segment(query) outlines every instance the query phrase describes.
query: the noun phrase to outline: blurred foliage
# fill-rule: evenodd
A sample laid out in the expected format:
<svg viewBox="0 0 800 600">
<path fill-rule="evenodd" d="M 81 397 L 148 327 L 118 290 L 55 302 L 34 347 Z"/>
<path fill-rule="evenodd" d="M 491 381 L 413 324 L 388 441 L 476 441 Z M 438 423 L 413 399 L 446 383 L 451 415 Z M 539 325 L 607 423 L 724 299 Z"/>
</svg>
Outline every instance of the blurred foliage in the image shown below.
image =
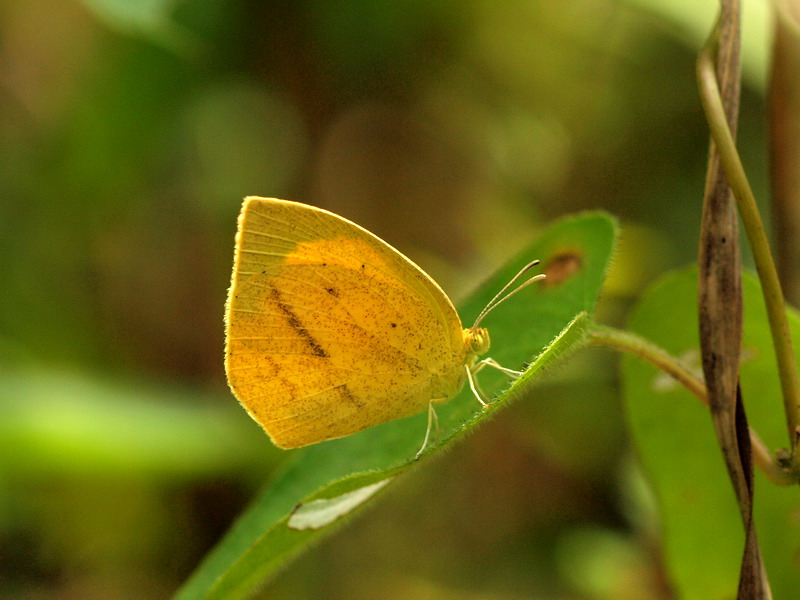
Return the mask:
<svg viewBox="0 0 800 600">
<path fill-rule="evenodd" d="M 680 598 L 702 600 L 735 598 L 744 541 L 741 518 L 724 463 L 706 408 L 679 384 L 641 360 L 626 355 L 622 372 L 626 409 L 637 451 L 656 495 L 663 526 L 662 544 L 670 578 Z M 747 421 L 769 448 L 780 448 L 785 442 L 785 421 L 775 416 L 782 414 L 780 386 L 765 309 L 759 282 L 752 273 L 744 273 L 743 282 L 744 318 L 740 377 L 743 398 L 751 400 L 747 404 Z M 698 269 L 694 266 L 667 274 L 645 292 L 632 314 L 630 328 L 681 359 L 693 372 L 702 372 L 698 350 L 697 297 Z M 754 518 L 774 598 L 793 597 L 799 580 L 800 526 L 797 516 L 800 505 L 796 488 L 771 484 L 757 468 L 754 501 Z M 788 317 L 794 339 L 800 332 L 800 319 L 795 311 L 789 311 Z"/>
<path fill-rule="evenodd" d="M 287 454 L 274 449 L 228 393 L 222 370 L 222 315 L 240 199 L 248 194 L 285 197 L 324 206 L 358 222 L 413 257 L 456 298 L 526 244 L 553 216 L 599 206 L 622 217 L 622 248 L 600 309 L 603 320 L 622 321 L 631 298 L 664 269 L 694 260 L 708 138 L 694 83 L 694 55 L 713 18 L 715 2 L 488 0 L 410 2 L 191 0 L 7 0 L 0 4 L 0 270 L 0 449 L 0 598 L 168 598 Z M 652 506 L 626 444 L 613 355 L 593 350 L 577 356 L 541 386 L 539 397 L 517 403 L 444 459 L 419 472 L 338 536 L 310 552 L 263 592 L 270 598 L 402 598 L 667 598 Z M 763 64 L 764 30 L 745 36 L 747 71 L 739 139 L 758 197 L 764 198 Z"/>
</svg>

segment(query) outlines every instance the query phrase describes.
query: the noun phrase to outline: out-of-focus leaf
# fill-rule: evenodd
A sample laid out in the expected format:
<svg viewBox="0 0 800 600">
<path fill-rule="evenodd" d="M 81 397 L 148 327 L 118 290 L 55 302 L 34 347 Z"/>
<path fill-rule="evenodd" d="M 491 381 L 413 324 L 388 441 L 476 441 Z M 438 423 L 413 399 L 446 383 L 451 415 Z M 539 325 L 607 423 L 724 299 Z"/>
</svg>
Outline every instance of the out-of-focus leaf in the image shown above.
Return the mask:
<svg viewBox="0 0 800 600">
<path fill-rule="evenodd" d="M 222 405 L 223 398 L 211 400 L 198 394 L 145 386 L 135 387 L 118 382 L 99 381 L 84 375 L 54 373 L 50 370 L 31 370 L 14 373 L 0 372 L 0 474 L 20 478 L 52 474 L 147 473 L 175 477 L 218 473 L 236 465 L 240 468 L 257 464 L 259 455 L 267 455 L 246 419 L 237 419 L 237 413 Z"/>
<path fill-rule="evenodd" d="M 144 35 L 173 49 L 183 51 L 193 49 L 196 42 L 190 33 L 172 20 L 171 15 L 177 1 L 173 0 L 81 0 L 89 9 L 110 26 L 126 33 Z"/>
<path fill-rule="evenodd" d="M 676 383 L 639 359 L 627 356 L 623 362 L 624 394 L 633 435 L 642 462 L 657 498 L 661 514 L 666 565 L 678 596 L 687 599 L 718 600 L 735 598 L 744 537 L 736 502 L 707 408 Z M 750 424 L 771 448 L 784 444 L 785 428 L 781 397 L 773 350 L 759 285 L 751 274 L 743 278 L 745 315 L 741 365 L 741 388 Z M 697 269 L 692 268 L 670 274 L 652 286 L 633 313 L 630 329 L 668 350 L 701 375 L 696 311 L 697 291 Z M 785 488 L 773 485 L 757 472 L 755 486 L 754 521 L 775 598 L 794 597 L 800 572 L 795 559 L 800 548 L 800 524 L 794 516 L 800 508 L 797 488 Z M 788 313 L 793 335 L 800 336 L 800 321 L 795 312 Z"/>
<path fill-rule="evenodd" d="M 693 47 L 699 47 L 707 36 L 716 18 L 719 8 L 719 0 L 625 0 L 626 3 L 659 16 L 671 24 L 671 30 Z M 746 78 L 760 88 L 765 88 L 765 79 L 769 30 L 770 8 L 768 2 L 742 2 L 743 53 L 742 57 L 743 69 Z"/>
</svg>

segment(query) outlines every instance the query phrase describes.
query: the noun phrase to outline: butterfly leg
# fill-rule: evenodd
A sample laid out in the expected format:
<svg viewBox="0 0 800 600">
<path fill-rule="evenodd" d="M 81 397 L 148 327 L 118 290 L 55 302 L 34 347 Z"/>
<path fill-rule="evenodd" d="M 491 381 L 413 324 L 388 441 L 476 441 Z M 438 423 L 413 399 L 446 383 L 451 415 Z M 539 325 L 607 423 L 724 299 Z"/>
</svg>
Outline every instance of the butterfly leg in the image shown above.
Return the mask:
<svg viewBox="0 0 800 600">
<path fill-rule="evenodd" d="M 474 374 L 480 370 L 479 364 L 472 366 L 467 365 L 466 367 L 467 379 L 471 390 L 476 398 L 483 407 L 487 407 L 489 403 L 485 400 L 486 396 L 480 386 Z"/>
<path fill-rule="evenodd" d="M 519 378 L 523 373 L 523 371 L 518 371 L 504 367 L 492 358 L 490 357 L 481 360 L 472 367 L 472 371 L 476 374 L 485 367 L 489 366 L 498 370 L 515 379 Z"/>
<path fill-rule="evenodd" d="M 434 441 L 438 440 L 439 434 L 439 423 L 437 415 L 434 408 L 434 402 L 433 400 L 429 402 L 428 417 L 428 422 L 425 437 L 422 445 L 416 454 L 414 460 L 418 460 L 420 456 L 424 453 L 429 443 L 432 429 L 435 429 Z"/>
<path fill-rule="evenodd" d="M 518 378 L 522 375 L 523 371 L 518 371 L 504 367 L 492 358 L 486 358 L 471 366 L 466 367 L 467 373 L 467 377 L 471 390 L 480 403 L 485 407 L 489 405 L 488 397 L 482 389 L 476 376 L 482 369 L 488 366 L 496 369 L 514 379 Z"/>
</svg>

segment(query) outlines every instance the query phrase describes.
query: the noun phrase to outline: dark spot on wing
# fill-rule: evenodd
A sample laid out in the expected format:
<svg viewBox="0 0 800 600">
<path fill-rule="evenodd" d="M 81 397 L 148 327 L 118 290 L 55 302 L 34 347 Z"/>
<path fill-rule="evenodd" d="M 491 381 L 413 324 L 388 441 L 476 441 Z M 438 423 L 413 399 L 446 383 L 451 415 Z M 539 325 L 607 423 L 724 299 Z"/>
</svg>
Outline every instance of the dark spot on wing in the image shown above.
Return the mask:
<svg viewBox="0 0 800 600">
<path fill-rule="evenodd" d="M 280 292 L 275 288 L 271 288 L 270 293 L 276 304 L 285 317 L 287 322 L 304 340 L 315 356 L 324 357 L 329 356 L 322 347 L 302 324 L 300 320 L 290 307 L 282 300 Z"/>
<path fill-rule="evenodd" d="M 336 298 L 340 297 L 339 296 L 339 292 L 336 288 L 330 287 L 326 289 L 327 293 Z"/>
<path fill-rule="evenodd" d="M 392 322 L 391 324 L 390 324 L 392 328 L 396 328 L 397 327 L 397 323 Z"/>
<path fill-rule="evenodd" d="M 348 384 L 343 384 L 336 387 L 336 388 L 344 399 L 353 404 L 358 408 L 363 408 L 364 403 L 356 398 L 349 389 Z"/>
<path fill-rule="evenodd" d="M 280 373 L 280 369 L 278 363 L 269 355 L 265 355 L 261 357 L 261 364 L 259 365 L 262 369 L 262 375 L 272 377 L 277 377 Z"/>
</svg>

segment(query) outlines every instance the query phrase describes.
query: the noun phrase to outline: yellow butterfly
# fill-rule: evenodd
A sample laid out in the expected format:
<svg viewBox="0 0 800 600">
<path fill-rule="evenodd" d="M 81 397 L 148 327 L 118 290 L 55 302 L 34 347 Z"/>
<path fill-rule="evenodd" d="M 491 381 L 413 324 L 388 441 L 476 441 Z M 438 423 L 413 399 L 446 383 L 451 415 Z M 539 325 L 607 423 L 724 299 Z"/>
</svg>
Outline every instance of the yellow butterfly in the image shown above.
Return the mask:
<svg viewBox="0 0 800 600">
<path fill-rule="evenodd" d="M 498 297 L 538 260 L 525 267 L 487 306 L 471 328 L 464 329 L 455 308 L 440 287 L 413 262 L 384 241 L 354 223 L 325 210 L 294 202 L 269 198 L 247 197 L 240 212 L 231 286 L 226 306 L 226 372 L 231 391 L 280 448 L 294 448 L 352 434 L 367 428 L 429 409 L 428 429 L 420 453 L 425 449 L 436 417 L 432 404 L 446 401 L 458 393 L 466 380 L 481 403 L 486 404 L 473 375 L 485 366 L 493 366 L 515 377 L 521 373 L 502 367 L 490 359 L 476 360 L 489 349 L 489 333 L 478 324 L 489 310 L 543 275 L 537 275 L 498 301 Z"/>
</svg>

